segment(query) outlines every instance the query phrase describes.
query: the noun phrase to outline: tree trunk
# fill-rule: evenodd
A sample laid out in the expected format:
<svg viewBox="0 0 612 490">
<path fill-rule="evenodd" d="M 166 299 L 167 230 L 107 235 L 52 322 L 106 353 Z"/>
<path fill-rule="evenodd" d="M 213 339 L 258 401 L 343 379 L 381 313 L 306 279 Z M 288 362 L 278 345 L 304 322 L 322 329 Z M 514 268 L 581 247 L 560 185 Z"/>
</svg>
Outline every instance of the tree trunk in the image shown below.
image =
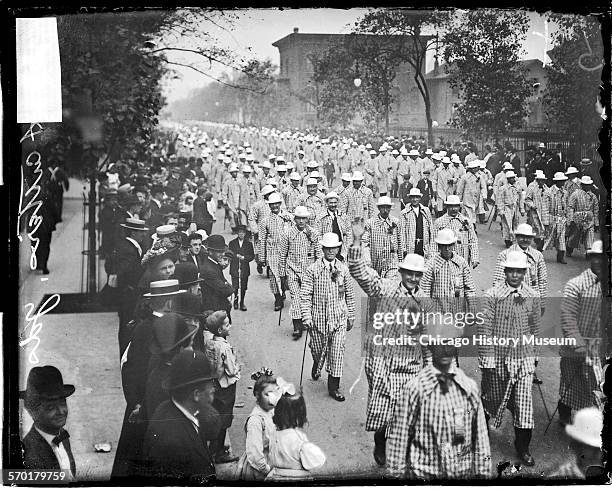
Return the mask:
<svg viewBox="0 0 612 490">
<path fill-rule="evenodd" d="M 87 290 L 90 301 L 94 300 L 97 294 L 97 258 L 96 254 L 97 250 L 96 229 L 96 178 L 95 163 L 91 165 L 90 186 L 88 201 L 88 285 Z"/>
</svg>

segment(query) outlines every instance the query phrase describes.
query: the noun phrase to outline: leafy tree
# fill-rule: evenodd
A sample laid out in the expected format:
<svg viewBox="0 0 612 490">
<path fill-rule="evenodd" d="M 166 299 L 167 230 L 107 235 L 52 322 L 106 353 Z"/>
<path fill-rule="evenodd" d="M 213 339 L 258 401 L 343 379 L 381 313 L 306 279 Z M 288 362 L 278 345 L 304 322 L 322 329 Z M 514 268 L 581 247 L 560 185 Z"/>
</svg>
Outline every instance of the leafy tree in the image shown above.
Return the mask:
<svg viewBox="0 0 612 490">
<path fill-rule="evenodd" d="M 519 64 L 521 53 L 521 45 L 525 38 L 529 25 L 529 17 L 525 12 L 518 10 L 507 11 L 486 9 L 477 9 L 463 13 L 458 11 L 449 21 L 443 40 L 444 57 L 447 63 L 447 69 L 451 75 L 449 82 L 452 87 L 458 89 L 462 96 L 453 124 L 473 134 L 500 133 L 521 127 L 524 118 L 527 114 L 526 101 L 531 89 L 530 84 Z"/>
<path fill-rule="evenodd" d="M 544 100 L 546 115 L 553 127 L 575 134 L 578 145 L 593 141 L 601 122 L 593 108 L 598 95 L 603 65 L 603 45 L 599 23 L 595 17 L 572 15 L 551 15 L 549 19 L 559 25 L 553 36 L 554 48 L 548 53 L 552 63 L 546 66 L 548 82 Z"/>
</svg>

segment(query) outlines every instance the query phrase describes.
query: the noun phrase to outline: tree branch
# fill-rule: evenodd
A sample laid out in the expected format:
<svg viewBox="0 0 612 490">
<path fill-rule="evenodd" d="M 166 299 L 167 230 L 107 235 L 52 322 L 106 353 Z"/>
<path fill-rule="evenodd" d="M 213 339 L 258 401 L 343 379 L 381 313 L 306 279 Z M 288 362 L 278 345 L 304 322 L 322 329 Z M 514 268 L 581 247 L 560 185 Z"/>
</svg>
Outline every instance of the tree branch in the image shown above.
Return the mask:
<svg viewBox="0 0 612 490">
<path fill-rule="evenodd" d="M 262 95 L 265 95 L 265 91 L 260 91 L 254 90 L 248 87 L 234 85 L 223 81 L 195 67 L 191 65 L 176 62 L 166 61 L 169 64 L 185 67 L 189 68 L 203 75 L 216 81 L 221 84 L 225 85 L 232 88 L 249 91 Z"/>
</svg>

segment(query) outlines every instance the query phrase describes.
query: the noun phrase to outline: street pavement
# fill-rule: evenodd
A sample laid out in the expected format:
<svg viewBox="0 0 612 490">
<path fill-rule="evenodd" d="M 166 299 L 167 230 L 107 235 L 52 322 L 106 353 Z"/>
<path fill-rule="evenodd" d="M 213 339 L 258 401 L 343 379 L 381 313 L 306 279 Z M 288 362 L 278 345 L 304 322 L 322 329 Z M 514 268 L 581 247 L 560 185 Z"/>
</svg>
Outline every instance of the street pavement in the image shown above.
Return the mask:
<svg viewBox="0 0 612 490">
<path fill-rule="evenodd" d="M 48 314 L 41 318 L 40 344 L 36 350 L 40 365 L 54 364 L 63 372 L 65 382 L 75 384 L 77 389 L 68 402 L 70 411 L 67 428 L 70 434 L 80 479 L 104 479 L 110 474 L 125 405 L 121 388 L 117 342 L 118 319 L 114 313 Z M 347 336 L 344 370 L 341 386 L 347 398 L 344 403 L 335 402 L 326 392 L 326 372 L 317 382 L 310 379 L 311 357 L 307 348 L 304 369 L 303 390 L 308 410 L 308 423 L 304 429 L 310 440 L 320 446 L 327 456 L 327 463 L 314 474 L 319 478 L 340 479 L 380 478 L 384 473 L 373 461 L 373 433 L 364 431 L 367 389 L 360 343 L 361 325 L 357 324 Z M 248 312 L 234 311 L 230 340 L 242 365 L 242 379 L 238 382 L 233 424 L 229 431 L 233 452 L 238 456 L 244 451 L 245 441 L 244 423 L 255 402 L 250 374 L 264 366 L 298 386 L 305 339 L 293 342 L 288 300 L 283 308 L 280 327 L 278 312 L 273 312 L 273 298 L 266 275 L 258 275 L 253 264 L 246 300 Z M 53 238 L 49 267 L 51 273 L 46 281 L 37 273 L 27 273 L 22 283 L 23 303 L 39 303 L 44 294 L 78 292 L 80 287 L 79 269 L 81 260 L 82 228 L 82 201 L 77 199 L 65 199 L 64 218 Z M 531 447 L 537 465 L 506 474 L 538 476 L 546 474 L 569 457 L 568 440 L 556 419 L 544 435 L 548 418 L 541 398 L 534 384 L 535 427 Z M 485 225 L 478 225 L 481 265 L 473 272 L 479 294 L 490 286 L 497 254 L 504 249 L 499 223 L 493 223 L 490 232 Z M 567 266 L 555 263 L 555 250 L 545 251 L 549 278 L 549 297 L 560 296 L 565 282 L 588 266 L 583 255 L 568 259 Z M 506 411 L 502 427 L 490 430 L 493 466 L 505 462 L 516 463 L 511 415 Z M 540 359 L 538 375 L 543 381 L 542 392 L 550 414 L 555 410 L 558 397 L 559 358 L 548 356 Z M 22 390 L 28 371 L 33 365 L 28 358 L 32 349 L 31 343 L 22 350 L 20 377 Z M 460 366 L 467 374 L 481 382 L 476 358 L 460 358 Z M 219 210 L 213 232 L 222 234 L 228 243 L 232 236 L 228 226 L 224 227 L 223 212 Z M 559 326 L 559 309 L 551 303 L 544 317 L 544 323 Z M 236 464 L 218 466 L 218 477 L 233 480 Z M 111 453 L 95 453 L 93 444 L 110 441 L 112 448 Z M 31 421 L 23 410 L 22 433 L 30 429 Z M 393 215 L 399 215 L 399 205 L 394 201 Z M 21 319 L 20 332 L 27 326 Z"/>
</svg>

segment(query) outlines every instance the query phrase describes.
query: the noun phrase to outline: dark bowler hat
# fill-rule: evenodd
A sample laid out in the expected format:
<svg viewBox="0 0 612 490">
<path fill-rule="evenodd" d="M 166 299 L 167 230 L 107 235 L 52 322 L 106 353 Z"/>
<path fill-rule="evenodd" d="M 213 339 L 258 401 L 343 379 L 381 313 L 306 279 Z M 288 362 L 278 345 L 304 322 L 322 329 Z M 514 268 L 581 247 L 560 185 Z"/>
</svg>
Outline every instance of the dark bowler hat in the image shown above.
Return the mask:
<svg viewBox="0 0 612 490">
<path fill-rule="evenodd" d="M 232 228 L 232 231 L 236 233 L 239 231 L 243 231 L 247 233 L 248 234 L 250 234 L 250 232 L 245 224 L 239 224 Z"/>
<path fill-rule="evenodd" d="M 180 295 L 174 305 L 174 312 L 180 315 L 192 317 L 196 317 L 201 319 L 205 317 L 202 313 L 202 304 L 200 295 L 198 295 L 191 293 L 187 293 Z"/>
<path fill-rule="evenodd" d="M 203 382 L 209 380 L 217 379 L 216 373 L 207 358 L 202 352 L 183 350 L 173 358 L 169 377 L 163 381 L 162 386 L 165 390 L 173 390 Z"/>
<path fill-rule="evenodd" d="M 210 235 L 206 241 L 206 248 L 209 250 L 219 252 L 226 252 L 227 248 L 224 237 L 220 235 Z"/>
<path fill-rule="evenodd" d="M 199 272 L 197 266 L 192 262 L 186 262 L 184 263 L 178 263 L 175 267 L 174 278 L 178 280 L 181 287 L 186 286 L 190 286 L 204 280 L 199 277 Z"/>
<path fill-rule="evenodd" d="M 195 334 L 198 328 L 188 325 L 182 317 L 176 313 L 167 313 L 160 318 L 155 318 L 152 325 L 153 335 L 159 346 L 162 353 L 167 353 L 171 351 L 187 339 Z M 150 346 L 151 351 L 155 350 L 152 342 Z"/>
<path fill-rule="evenodd" d="M 32 399 L 53 400 L 65 398 L 73 394 L 76 391 L 74 385 L 68 384 L 64 384 L 61 372 L 55 366 L 46 366 L 38 367 L 31 368 L 27 378 L 26 391 L 19 391 L 19 397 L 23 399 Z"/>
</svg>

